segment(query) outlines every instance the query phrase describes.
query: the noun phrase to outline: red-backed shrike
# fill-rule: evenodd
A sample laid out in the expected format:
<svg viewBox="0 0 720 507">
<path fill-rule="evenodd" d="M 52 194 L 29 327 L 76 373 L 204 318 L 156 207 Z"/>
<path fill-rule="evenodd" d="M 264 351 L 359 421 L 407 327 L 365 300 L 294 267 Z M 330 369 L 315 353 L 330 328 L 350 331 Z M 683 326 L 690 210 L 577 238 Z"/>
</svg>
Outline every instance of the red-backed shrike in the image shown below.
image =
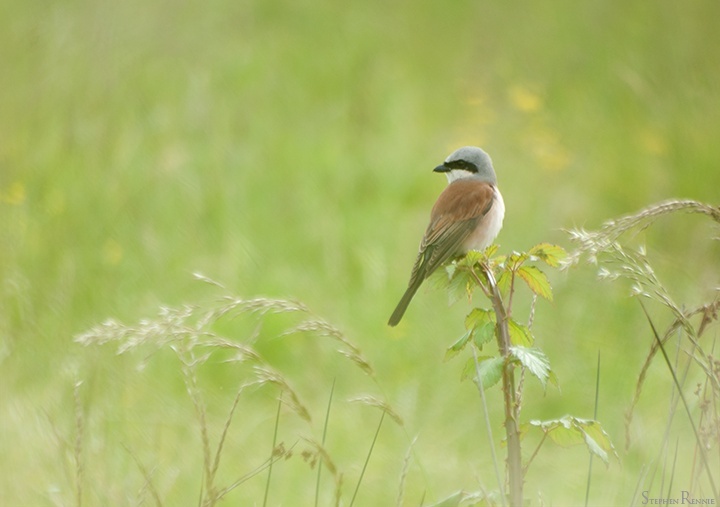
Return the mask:
<svg viewBox="0 0 720 507">
<path fill-rule="evenodd" d="M 448 259 L 465 254 L 470 250 L 483 250 L 491 244 L 501 229 L 505 211 L 502 195 L 497 187 L 497 180 L 489 155 L 478 147 L 462 147 L 450 154 L 444 163 L 435 168 L 435 172 L 445 173 L 449 184 L 438 198 L 431 212 L 430 222 L 420 245 L 418 255 L 413 267 L 408 287 L 389 320 L 388 325 L 393 326 L 398 324 L 405 312 L 411 300 L 423 281 Z"/>
</svg>

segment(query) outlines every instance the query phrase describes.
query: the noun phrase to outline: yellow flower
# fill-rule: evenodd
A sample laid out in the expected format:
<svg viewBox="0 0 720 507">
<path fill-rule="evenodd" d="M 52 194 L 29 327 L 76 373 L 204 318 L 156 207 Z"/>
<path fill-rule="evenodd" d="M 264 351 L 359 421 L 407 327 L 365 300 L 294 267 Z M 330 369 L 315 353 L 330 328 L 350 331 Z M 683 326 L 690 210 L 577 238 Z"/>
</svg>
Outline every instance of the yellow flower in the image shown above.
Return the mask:
<svg viewBox="0 0 720 507">
<path fill-rule="evenodd" d="M 517 85 L 509 89 L 509 97 L 512 104 L 515 108 L 523 112 L 530 113 L 538 111 L 542 106 L 542 101 L 540 96 L 521 86 Z"/>
<path fill-rule="evenodd" d="M 16 181 L 9 186 L 6 192 L 0 193 L 0 200 L 7 203 L 11 205 L 20 205 L 25 201 L 26 197 L 26 191 L 25 186 L 21 181 Z"/>
<path fill-rule="evenodd" d="M 662 135 L 659 134 L 650 130 L 642 131 L 639 136 L 641 145 L 647 153 L 660 156 L 666 154 L 667 150 L 667 144 Z"/>
<path fill-rule="evenodd" d="M 104 262 L 109 265 L 114 266 L 118 265 L 121 261 L 123 257 L 123 249 L 121 245 L 116 241 L 112 239 L 108 239 L 104 245 L 102 254 Z"/>
</svg>

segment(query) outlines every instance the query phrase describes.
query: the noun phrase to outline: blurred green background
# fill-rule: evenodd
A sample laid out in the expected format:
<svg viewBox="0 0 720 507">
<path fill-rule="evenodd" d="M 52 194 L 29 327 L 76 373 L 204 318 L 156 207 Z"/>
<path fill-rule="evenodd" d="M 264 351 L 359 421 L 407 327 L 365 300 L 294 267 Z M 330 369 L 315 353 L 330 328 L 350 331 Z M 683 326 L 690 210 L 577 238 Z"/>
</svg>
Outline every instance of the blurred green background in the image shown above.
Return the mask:
<svg viewBox="0 0 720 507">
<path fill-rule="evenodd" d="M 493 158 L 507 208 L 500 251 L 524 250 L 543 240 L 569 247 L 564 228 L 600 226 L 601 221 L 670 197 L 687 197 L 717 205 L 720 185 L 720 4 L 714 0 L 637 2 L 383 2 L 285 1 L 5 1 L 0 19 L 0 436 L 0 491 L 8 505 L 76 505 L 72 450 L 77 429 L 72 387 L 77 380 L 84 417 L 83 499 L 86 505 L 154 504 L 140 493 L 144 480 L 129 450 L 147 466 L 166 505 L 192 505 L 198 496 L 203 471 L 197 426 L 172 354 L 116 356 L 114 348 L 82 348 L 72 337 L 110 316 L 132 323 L 156 314 L 158 306 L 210 301 L 218 294 L 191 278 L 199 271 L 244 296 L 295 297 L 341 328 L 375 366 L 377 383 L 347 372 L 342 359 L 308 341 L 270 341 L 265 353 L 293 379 L 317 414 L 310 430 L 288 416 L 285 437 L 290 445 L 304 432 L 317 434 L 334 377 L 339 382 L 328 441 L 344 477 L 344 498 L 349 501 L 380 413 L 340 401 L 366 391 L 386 398 L 406 421 L 403 429 L 385 421 L 355 505 L 395 505 L 406 450 L 417 435 L 405 482 L 407 505 L 427 504 L 460 489 L 495 489 L 478 396 L 472 383 L 458 381 L 462 361 L 442 362 L 445 348 L 463 332 L 464 301 L 447 308 L 446 295 L 429 287 L 420 291 L 398 329 L 385 324 L 404 288 L 431 205 L 446 182 L 430 171 L 452 150 L 467 143 L 484 147 Z M 626 287 L 597 282 L 590 267 L 553 275 L 555 303 L 539 302 L 534 329 L 560 380 L 562 391 L 526 382 L 525 419 L 592 415 L 597 353 L 602 352 L 599 416 L 620 451 L 621 463 L 594 467 L 591 505 L 629 504 L 636 486 L 660 452 L 670 383 L 661 364 L 654 365 L 625 451 L 624 415 L 652 335 Z M 664 221 L 642 237 L 677 299 L 692 305 L 705 300 L 718 283 L 718 233 L 701 217 L 679 217 Z M 583 501 L 588 459 L 585 449 L 546 446 L 529 471 L 525 494 L 536 504 L 573 505 Z M 228 481 L 260 464 L 269 455 L 277 394 L 263 389 L 249 396 L 224 459 Z M 298 457 L 277 466 L 269 505 L 310 505 L 316 474 Z M 203 378 L 221 425 L 238 383 L 230 366 L 217 364 Z M 232 505 L 260 505 L 265 481 L 263 473 L 227 497 Z M 692 436 L 681 420 L 676 430 L 687 452 L 676 479 L 679 488 L 691 486 Z M 490 393 L 496 444 L 502 435 L 499 391 Z M 332 483 L 325 486 L 321 504 L 330 504 Z"/>
</svg>

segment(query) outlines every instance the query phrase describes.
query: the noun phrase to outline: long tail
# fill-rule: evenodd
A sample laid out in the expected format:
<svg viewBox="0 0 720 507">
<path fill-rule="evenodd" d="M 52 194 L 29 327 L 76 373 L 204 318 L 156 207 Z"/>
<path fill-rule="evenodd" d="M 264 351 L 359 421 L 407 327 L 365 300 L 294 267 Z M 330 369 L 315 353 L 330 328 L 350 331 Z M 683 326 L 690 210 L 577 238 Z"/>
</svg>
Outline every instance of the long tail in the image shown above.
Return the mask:
<svg viewBox="0 0 720 507">
<path fill-rule="evenodd" d="M 410 302 L 424 280 L 422 277 L 417 277 L 417 280 L 409 285 L 407 289 L 391 316 L 388 322 L 388 326 L 396 326 L 402 318 Z"/>
</svg>

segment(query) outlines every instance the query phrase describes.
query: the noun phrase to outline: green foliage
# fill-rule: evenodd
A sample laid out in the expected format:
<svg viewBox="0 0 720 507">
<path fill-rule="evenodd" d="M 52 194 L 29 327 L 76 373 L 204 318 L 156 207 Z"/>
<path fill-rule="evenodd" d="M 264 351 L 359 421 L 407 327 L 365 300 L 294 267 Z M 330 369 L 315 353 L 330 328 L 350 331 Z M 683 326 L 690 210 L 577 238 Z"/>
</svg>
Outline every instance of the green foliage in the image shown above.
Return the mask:
<svg viewBox="0 0 720 507">
<path fill-rule="evenodd" d="M 549 379 L 556 385 L 556 380 L 554 374 L 551 370 L 549 360 L 545 354 L 540 350 L 535 348 L 529 348 L 521 346 L 514 346 L 509 349 L 512 354 L 519 362 L 525 368 L 539 380 L 544 388 Z"/>
<path fill-rule="evenodd" d="M 649 369 L 658 351 L 661 352 L 673 386 L 666 432 L 663 438 L 663 446 L 667 446 L 679 399 L 682 403 L 695 443 L 692 454 L 694 460 L 699 454 L 699 466 L 703 471 L 716 502 L 720 500 L 720 494 L 715 475 L 719 462 L 708 457 L 708 435 L 720 436 L 718 401 L 720 397 L 720 363 L 713 358 L 714 341 L 710 347 L 700 339 L 718 319 L 719 298 L 716 289 L 709 299 L 694 306 L 678 303 L 670 288 L 663 283 L 644 245 L 631 245 L 630 232 L 648 229 L 657 219 L 679 212 L 692 213 L 711 218 L 716 224 L 720 223 L 720 208 L 696 201 L 674 199 L 652 205 L 635 213 L 607 221 L 596 231 L 577 229 L 569 231 L 571 239 L 579 244 L 571 259 L 574 263 L 584 257 L 598 267 L 598 278 L 605 280 L 630 282 L 630 294 L 637 299 L 651 331 L 653 341 L 639 374 L 631 406 L 626 417 L 626 442 L 630 445 L 630 429 L 635 409 L 640 399 Z M 695 366 L 702 381 L 697 381 L 694 395 L 699 398 L 700 414 L 694 414 L 684 390 Z M 656 317 L 652 316 L 645 301 L 655 303 L 672 317 L 670 323 L 662 333 L 655 324 Z M 677 342 L 671 345 L 677 355 L 672 360 L 667 346 L 672 339 Z"/>
<path fill-rule="evenodd" d="M 429 170 L 459 144 L 481 144 L 493 157 L 508 211 L 499 239 L 505 252 L 545 239 L 564 244 L 563 227 L 592 225 L 665 196 L 680 195 L 714 203 L 720 187 L 720 102 L 718 98 L 720 39 L 720 4 L 716 0 L 610 3 L 561 0 L 551 3 L 468 2 L 363 2 L 259 0 L 205 2 L 154 0 L 44 2 L 7 0 L 0 18 L 0 397 L 0 458 L 2 503 L 9 505 L 75 505 L 72 455 L 77 411 L 84 423 L 83 505 L 181 505 L 197 502 L 203 455 L 196 452 L 197 424 L 173 355 L 166 350 L 115 355 L 111 347 L 79 347 L 71 337 L 109 316 L 126 324 L 154 317 L 160 302 L 175 308 L 205 299 L 208 288 L 188 280 L 198 270 L 237 288 L 242 295 L 295 296 L 353 333 L 376 370 L 388 399 L 401 400 L 408 434 L 421 428 L 408 470 L 404 506 L 426 505 L 492 474 L 490 462 L 462 437 L 476 416 L 474 390 L 452 388 L 458 372 L 437 364 L 445 333 L 461 335 L 460 304 L 447 310 L 443 293 L 421 289 L 400 329 L 386 330 L 387 315 L 404 283 L 431 204 L 445 183 Z M 584 378 L 600 347 L 609 354 L 600 403 L 609 434 L 622 435 L 629 388 L 650 347 L 641 332 L 648 324 L 620 287 L 600 284 L 580 269 L 566 282 L 549 271 L 556 303 L 530 327 L 562 379 Z M 677 218 L 635 234 L 660 256 L 656 268 L 678 303 L 694 310 L 717 285 L 718 241 L 699 249 L 700 240 L 718 235 L 699 220 Z M 621 506 L 631 504 L 632 478 L 646 475 L 643 463 L 656 463 L 664 428 L 658 402 L 670 391 L 654 360 L 647 369 L 622 470 L 615 466 L 603 476 L 603 499 Z M 341 343 L 300 334 L 289 340 L 259 340 L 257 346 L 291 378 L 316 420 L 325 404 L 335 368 L 317 349 Z M 245 393 L 252 403 L 236 418 L 253 431 L 235 433 L 226 445 L 238 473 L 266 453 L 278 400 L 271 387 Z M 371 462 L 360 504 L 385 505 L 397 492 L 392 479 L 408 446 L 405 434 L 384 431 L 378 444 L 384 459 Z M 235 394 L 238 363 L 212 358 L 202 368 L 211 423 L 222 425 Z M 360 405 L 332 412 L 330 439 L 341 469 L 365 453 Z M 528 491 L 543 491 L 540 504 L 574 505 L 582 485 L 566 480 L 579 464 L 551 459 L 559 479 L 528 476 Z M 294 505 L 308 482 L 304 467 L 291 460 L 274 470 L 270 504 Z M 356 392 L 365 377 L 352 361 L 333 353 L 339 368 L 337 401 Z M 563 382 L 562 413 L 589 410 L 586 382 Z M 524 410 L 543 419 L 555 416 L 559 393 L 551 389 L 545 398 L 525 397 Z M 245 482 L 238 504 L 257 505 L 265 480 Z M 284 327 L 274 317 L 237 334 L 273 336 Z M 693 447 L 690 430 L 678 433 L 681 450 Z M 161 502 L 155 502 L 145 486 L 153 481 Z M 694 461 L 686 455 L 677 468 L 691 470 Z M 73 390 L 82 380 L 76 412 Z M 333 505 L 332 491 L 318 503 Z"/>
<path fill-rule="evenodd" d="M 476 358 L 469 358 L 462 371 L 461 381 L 469 377 L 475 379 L 475 381 L 485 389 L 491 388 L 499 382 L 502 376 L 502 372 L 505 362 L 503 358 L 499 356 L 480 356 Z"/>
<path fill-rule="evenodd" d="M 607 433 L 603 430 L 599 422 L 592 420 L 582 419 L 571 416 L 565 416 L 559 419 L 543 421 L 531 420 L 530 425 L 539 429 L 556 444 L 564 447 L 568 447 L 584 443 L 587 447 L 589 452 L 599 457 L 607 464 L 609 463 L 609 454 L 619 457 Z"/>
<path fill-rule="evenodd" d="M 545 387 L 548 381 L 557 387 L 557 379 L 546 354 L 536 346 L 531 327 L 536 295 L 552 302 L 552 290 L 548 277 L 533 262 L 542 262 L 551 267 L 559 268 L 568 257 L 561 247 L 544 243 L 531 248 L 527 253 L 514 252 L 509 255 L 492 256 L 498 251 L 494 245 L 482 253 L 472 252 L 448 269 L 448 287 L 453 290 L 455 278 L 461 278 L 466 291 L 471 295 L 478 288 L 492 305 L 492 309 L 478 307 L 472 309 L 465 319 L 466 333 L 448 348 L 445 355 L 446 360 L 457 355 L 470 344 L 473 349 L 471 357 L 467 359 L 461 373 L 461 379 L 473 377 L 479 388 L 484 406 L 486 402 L 484 391 L 502 382 L 507 453 L 507 493 L 510 504 L 518 505 L 524 502 L 523 486 L 527 470 L 547 437 L 564 447 L 584 442 L 592 455 L 597 455 L 606 463 L 611 452 L 618 456 L 607 434 L 597 421 L 568 416 L 550 421 L 531 421 L 530 426 L 540 428 L 544 434 L 540 444 L 526 464 L 522 465 L 521 439 L 526 432 L 518 424 L 524 384 L 515 385 L 514 369 L 519 367 L 523 373 L 527 371 Z M 533 307 L 528 326 L 511 317 L 518 278 L 523 281 L 533 295 Z M 493 356 L 478 354 L 494 335 L 497 341 L 498 355 Z M 493 451 L 500 494 L 505 494 L 495 455 Z M 459 505 L 458 494 L 447 499 L 448 505 Z"/>
<path fill-rule="evenodd" d="M 513 319 L 509 317 L 508 324 L 510 335 L 510 340 L 513 345 L 525 347 L 531 347 L 534 342 L 534 338 L 528 326 L 519 323 Z"/>
<path fill-rule="evenodd" d="M 508 256 L 502 255 L 493 256 L 497 251 L 497 245 L 492 245 L 483 252 L 471 251 L 463 258 L 449 265 L 446 271 L 448 277 L 445 284 L 452 293 L 459 285 L 471 296 L 476 289 L 481 289 L 485 294 L 489 294 L 488 279 L 483 269 L 493 270 L 499 288 L 507 301 L 511 303 L 516 279 L 522 280 L 531 292 L 552 302 L 552 289 L 545 273 L 536 266 L 528 263 L 535 261 L 541 261 L 550 267 L 559 267 L 568 256 L 560 246 L 542 243 L 533 247 L 526 253 L 514 252 Z M 522 366 L 526 368 L 539 379 L 544 387 L 548 379 L 555 384 L 556 378 L 550 367 L 549 361 L 542 351 L 533 347 L 535 339 L 529 326 L 519 322 L 511 317 L 507 317 L 507 323 L 514 356 Z M 477 307 L 472 309 L 465 319 L 466 332 L 446 350 L 445 360 L 452 358 L 462 351 L 471 341 L 479 352 L 495 336 L 497 324 L 496 314 L 492 309 Z M 484 387 L 487 388 L 499 382 L 502 361 L 492 361 L 488 355 L 478 359 Z M 475 368 L 474 360 L 470 358 L 463 369 L 462 378 L 471 376 Z"/>
</svg>

